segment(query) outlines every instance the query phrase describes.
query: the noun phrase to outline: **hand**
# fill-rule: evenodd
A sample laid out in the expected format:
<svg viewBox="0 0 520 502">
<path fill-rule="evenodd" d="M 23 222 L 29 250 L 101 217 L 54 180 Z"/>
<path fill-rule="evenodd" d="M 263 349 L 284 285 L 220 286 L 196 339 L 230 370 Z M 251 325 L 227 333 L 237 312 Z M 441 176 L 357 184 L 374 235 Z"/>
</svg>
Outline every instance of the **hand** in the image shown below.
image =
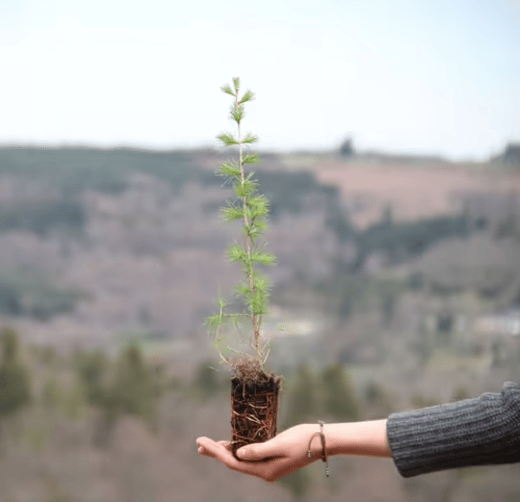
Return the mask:
<svg viewBox="0 0 520 502">
<path fill-rule="evenodd" d="M 321 444 L 318 436 L 311 443 L 311 460 L 307 455 L 309 440 L 319 429 L 316 424 L 300 424 L 284 431 L 272 439 L 263 443 L 256 443 L 239 448 L 236 452 L 241 461 L 237 460 L 232 454 L 230 441 L 222 441 L 216 442 L 206 437 L 197 438 L 197 443 L 199 447 L 198 452 L 203 455 L 218 460 L 232 470 L 258 477 L 269 482 L 273 482 L 321 458 Z"/>
</svg>

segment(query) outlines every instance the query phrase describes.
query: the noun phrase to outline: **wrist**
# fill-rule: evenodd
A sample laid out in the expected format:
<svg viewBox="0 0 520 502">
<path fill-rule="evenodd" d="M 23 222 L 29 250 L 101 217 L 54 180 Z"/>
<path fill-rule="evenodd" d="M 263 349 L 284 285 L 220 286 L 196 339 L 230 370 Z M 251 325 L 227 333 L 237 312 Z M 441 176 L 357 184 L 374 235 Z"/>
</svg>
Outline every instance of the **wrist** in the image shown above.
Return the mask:
<svg viewBox="0 0 520 502">
<path fill-rule="evenodd" d="M 325 463 L 325 473 L 328 478 L 330 473 L 329 469 L 327 449 L 326 440 L 324 432 L 324 421 L 318 421 L 319 428 L 319 432 L 314 432 L 310 437 L 307 449 L 307 456 L 310 461 L 313 455 L 312 444 L 314 438 L 318 436 L 320 447 L 321 445 L 320 456 L 321 460 Z"/>
</svg>

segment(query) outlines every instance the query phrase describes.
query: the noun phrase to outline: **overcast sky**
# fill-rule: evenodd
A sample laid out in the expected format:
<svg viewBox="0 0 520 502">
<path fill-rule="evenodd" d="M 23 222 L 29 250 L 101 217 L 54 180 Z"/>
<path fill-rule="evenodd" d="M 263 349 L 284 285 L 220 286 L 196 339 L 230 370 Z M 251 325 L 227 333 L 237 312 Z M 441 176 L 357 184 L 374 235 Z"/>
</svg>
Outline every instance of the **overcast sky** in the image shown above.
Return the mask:
<svg viewBox="0 0 520 502">
<path fill-rule="evenodd" d="M 215 135 L 233 127 L 227 119 L 229 99 L 218 88 L 237 75 L 258 97 L 249 107 L 243 127 L 260 136 L 259 149 L 290 149 L 336 148 L 344 138 L 351 135 L 358 150 L 378 149 L 392 152 L 442 154 L 454 160 L 469 159 L 481 160 L 501 151 L 509 141 L 520 142 L 520 0 L 217 0 L 0 0 L 0 143 L 80 144 L 106 147 L 124 145 L 152 148 L 216 146 Z"/>
</svg>

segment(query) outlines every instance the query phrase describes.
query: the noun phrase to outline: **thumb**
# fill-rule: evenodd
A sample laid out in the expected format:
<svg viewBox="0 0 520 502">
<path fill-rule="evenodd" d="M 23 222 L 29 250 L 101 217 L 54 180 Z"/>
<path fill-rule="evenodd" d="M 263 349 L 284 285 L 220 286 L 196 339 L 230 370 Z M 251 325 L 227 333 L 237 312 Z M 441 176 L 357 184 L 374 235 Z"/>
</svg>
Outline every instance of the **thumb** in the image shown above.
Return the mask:
<svg viewBox="0 0 520 502">
<path fill-rule="evenodd" d="M 236 452 L 237 457 L 241 460 L 248 461 L 259 461 L 274 457 L 278 455 L 270 441 L 262 443 L 256 443 L 244 446 L 238 449 Z"/>
</svg>

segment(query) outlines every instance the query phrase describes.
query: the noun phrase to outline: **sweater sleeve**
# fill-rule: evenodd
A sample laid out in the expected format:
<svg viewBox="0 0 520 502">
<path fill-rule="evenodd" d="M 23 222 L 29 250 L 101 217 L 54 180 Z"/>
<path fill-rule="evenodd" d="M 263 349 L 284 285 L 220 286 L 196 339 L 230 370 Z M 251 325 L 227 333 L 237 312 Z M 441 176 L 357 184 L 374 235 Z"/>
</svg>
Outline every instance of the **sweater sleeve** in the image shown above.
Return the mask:
<svg viewBox="0 0 520 502">
<path fill-rule="evenodd" d="M 520 383 L 504 383 L 501 393 L 486 393 L 477 398 L 412 411 L 390 414 L 387 423 L 387 435 L 393 459 L 400 474 L 404 477 L 408 477 L 440 470 L 469 466 L 503 464 L 520 462 Z"/>
</svg>

